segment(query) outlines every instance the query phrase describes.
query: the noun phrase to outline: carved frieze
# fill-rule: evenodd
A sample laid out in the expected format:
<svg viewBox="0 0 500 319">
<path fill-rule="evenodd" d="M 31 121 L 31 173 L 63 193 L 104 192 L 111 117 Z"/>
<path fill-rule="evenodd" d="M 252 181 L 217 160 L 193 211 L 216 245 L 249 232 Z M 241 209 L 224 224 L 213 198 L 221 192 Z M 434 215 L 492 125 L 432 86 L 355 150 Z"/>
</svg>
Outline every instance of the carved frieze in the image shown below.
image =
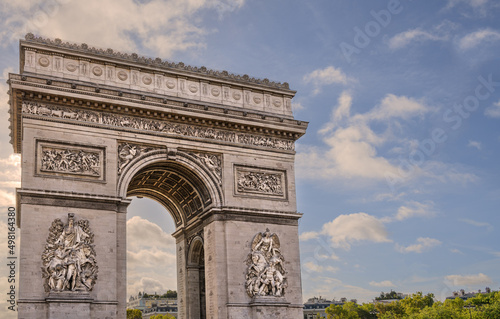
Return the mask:
<svg viewBox="0 0 500 319">
<path fill-rule="evenodd" d="M 287 286 L 287 279 L 286 272 L 284 268 L 284 258 L 281 253 L 279 237 L 275 233 L 271 234 L 270 230 L 266 228 L 266 231 L 256 234 L 251 245 L 251 252 L 248 256 L 246 261 L 247 265 L 246 281 L 245 285 L 247 292 L 250 297 L 261 296 L 268 296 L 283 297 Z"/>
<path fill-rule="evenodd" d="M 126 166 L 134 159 L 145 153 L 158 149 L 160 149 L 156 147 L 143 145 L 125 142 L 120 142 L 118 145 L 118 174 L 120 175 L 123 171 Z"/>
<path fill-rule="evenodd" d="M 294 150 L 294 142 L 290 140 L 244 133 L 238 133 L 227 130 L 217 129 L 209 127 L 175 123 L 170 122 L 116 114 L 104 112 L 99 112 L 84 110 L 78 110 L 46 104 L 25 101 L 22 105 L 22 110 L 24 114 L 30 114 L 53 118 L 73 120 L 118 127 L 136 129 L 143 131 L 147 131 L 163 133 L 171 135 L 201 138 L 234 143 L 239 143 L 247 145 L 267 147 L 282 150 Z"/>
<path fill-rule="evenodd" d="M 43 141 L 37 141 L 37 155 L 36 174 L 89 178 L 102 180 L 104 177 L 103 159 L 104 155 L 104 149 L 72 144 L 59 143 Z"/>
<path fill-rule="evenodd" d="M 82 219 L 76 222 L 73 214 L 68 212 L 68 221 L 66 225 L 59 218 L 54 220 L 49 230 L 49 235 L 42 256 L 42 276 L 44 280 L 44 288 L 46 292 L 78 291 L 83 292 L 91 291 L 97 279 L 98 269 L 96 258 L 96 253 L 94 247 L 94 235 L 90 228 L 89 221 Z"/>
<path fill-rule="evenodd" d="M 261 168 L 241 166 L 237 165 L 235 167 L 235 193 L 238 195 L 256 195 L 282 198 L 286 198 L 286 178 L 285 171 L 274 170 Z"/>
<path fill-rule="evenodd" d="M 218 179 L 219 185 L 222 181 L 222 160 L 221 155 L 217 154 L 208 153 L 200 152 L 189 152 L 189 154 L 195 157 L 203 166 L 207 167 L 210 172 Z"/>
</svg>

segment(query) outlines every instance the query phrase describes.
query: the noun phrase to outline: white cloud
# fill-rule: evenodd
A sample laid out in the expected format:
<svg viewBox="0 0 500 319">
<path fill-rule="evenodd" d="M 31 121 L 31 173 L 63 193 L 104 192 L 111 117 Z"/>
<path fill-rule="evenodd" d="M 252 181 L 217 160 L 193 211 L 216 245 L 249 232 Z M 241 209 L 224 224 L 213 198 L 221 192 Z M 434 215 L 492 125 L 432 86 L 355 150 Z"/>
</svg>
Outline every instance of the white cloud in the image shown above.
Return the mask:
<svg viewBox="0 0 500 319">
<path fill-rule="evenodd" d="M 450 250 L 452 253 L 460 254 L 463 254 L 463 252 L 458 249 L 455 248 Z"/>
<path fill-rule="evenodd" d="M 10 125 L 9 120 L 8 111 L 10 107 L 8 103 L 9 96 L 6 93 L 9 87 L 4 83 L 8 78 L 8 73 L 13 72 L 13 68 L 7 68 L 2 71 L 2 74 L 0 80 L 0 114 L 4 114 L 0 118 L 0 206 L 13 206 L 15 203 L 15 188 L 20 186 L 21 172 L 20 155 L 11 153 L 13 152 L 12 146 L 9 142 Z"/>
<path fill-rule="evenodd" d="M 429 111 L 428 107 L 420 101 L 408 97 L 389 94 L 384 97 L 379 104 L 366 113 L 350 115 L 350 111 L 352 103 L 352 95 L 345 90 L 338 99 L 338 105 L 334 108 L 330 119 L 319 132 L 323 135 L 323 140 L 329 149 L 304 147 L 297 153 L 297 168 L 298 174 L 310 178 L 327 179 L 340 176 L 347 178 L 356 177 L 379 180 L 385 180 L 388 174 L 398 174 L 398 167 L 388 159 L 377 154 L 377 148 L 390 141 L 398 140 L 391 132 L 392 126 L 396 119 L 407 120 L 416 116 L 421 116 Z M 369 126 L 375 122 L 386 127 L 386 132 L 376 134 Z"/>
<path fill-rule="evenodd" d="M 475 221 L 470 219 L 460 219 L 460 221 L 464 222 L 470 225 L 477 227 L 484 227 L 488 229 L 488 230 L 492 230 L 493 228 L 493 227 L 490 223 L 484 222 Z"/>
<path fill-rule="evenodd" d="M 292 102 L 292 110 L 295 111 L 299 111 L 305 109 L 305 105 L 304 107 L 300 102 Z"/>
<path fill-rule="evenodd" d="M 468 145 L 466 146 L 471 147 L 473 147 L 479 149 L 477 150 L 481 150 L 481 143 L 477 141 L 475 141 L 469 140 Z"/>
<path fill-rule="evenodd" d="M 319 273 L 326 272 L 331 272 L 333 273 L 338 271 L 338 268 L 331 266 L 322 266 L 312 261 L 304 263 L 304 266 L 308 272 L 315 272 Z"/>
<path fill-rule="evenodd" d="M 105 48 L 111 47 L 118 50 L 135 51 L 143 47 L 166 58 L 170 58 L 175 51 L 195 50 L 205 47 L 205 36 L 210 31 L 200 26 L 199 13 L 209 11 L 216 12 L 220 19 L 223 14 L 237 10 L 243 6 L 245 0 L 181 0 L 165 1 L 157 0 L 145 1 L 123 0 L 110 0 L 105 2 L 97 0 L 78 1 L 72 0 L 57 0 L 49 3 L 39 0 L 32 1 L 12 1 L 5 5 L 3 20 L 3 29 L 11 31 L 3 33 L 3 42 L 16 43 L 19 38 L 29 31 L 38 34 L 43 34 L 67 40 L 92 44 Z"/>
<path fill-rule="evenodd" d="M 469 5 L 474 8 L 482 7 L 486 5 L 488 2 L 488 0 L 448 0 L 448 2 L 447 7 L 450 8 L 454 7 L 459 4 L 462 3 Z"/>
<path fill-rule="evenodd" d="M 316 232 L 314 231 L 310 231 L 308 232 L 304 232 L 300 234 L 299 239 L 302 241 L 306 241 L 308 240 L 317 238 L 320 235 Z"/>
<path fill-rule="evenodd" d="M 391 281 L 387 280 L 379 282 L 372 281 L 368 284 L 375 287 L 394 287 L 397 285 L 394 285 Z"/>
<path fill-rule="evenodd" d="M 493 283 L 492 279 L 488 276 L 482 273 L 478 273 L 480 274 L 472 275 L 449 275 L 445 277 L 445 280 L 450 284 L 454 286 L 466 287 L 471 286 L 487 285 Z"/>
<path fill-rule="evenodd" d="M 0 158 L 0 201 L 1 205 L 7 206 L 11 206 L 15 205 L 16 201 L 15 188 L 20 187 L 21 169 L 20 160 L 20 156 L 16 154 L 11 154 L 6 158 Z"/>
<path fill-rule="evenodd" d="M 500 99 L 499 101 L 495 103 L 491 106 L 485 109 L 485 110 L 484 114 L 489 117 L 496 118 L 500 118 Z"/>
<path fill-rule="evenodd" d="M 315 88 L 313 94 L 317 94 L 321 91 L 321 87 L 326 85 L 337 84 L 346 84 L 353 80 L 349 78 L 340 68 L 336 68 L 332 66 L 329 66 L 323 69 L 319 69 L 315 70 L 308 74 L 303 77 L 303 81 L 306 83 L 310 83 L 314 84 Z"/>
<path fill-rule="evenodd" d="M 500 258 L 500 251 L 494 251 L 490 252 L 490 254 L 496 257 Z"/>
<path fill-rule="evenodd" d="M 459 42 L 459 47 L 464 50 L 470 49 L 479 45 L 484 42 L 494 42 L 500 40 L 500 32 L 496 30 L 491 29 L 487 28 L 489 29 L 484 29 L 470 33 L 463 37 Z"/>
<path fill-rule="evenodd" d="M 176 289 L 176 262 L 175 241 L 172 236 L 164 232 L 158 225 L 138 216 L 135 216 L 127 221 L 127 288 L 128 294 L 135 294 L 139 291 L 154 292 L 162 293 L 169 289 Z"/>
<path fill-rule="evenodd" d="M 303 284 L 304 292 L 304 296 L 322 295 L 323 296 L 351 296 L 356 298 L 360 302 L 368 302 L 372 300 L 374 296 L 378 295 L 380 291 L 371 290 L 357 286 L 352 285 L 345 283 L 338 279 L 326 276 L 316 276 L 310 278 L 310 286 L 306 283 Z"/>
<path fill-rule="evenodd" d="M 321 233 L 329 237 L 332 245 L 335 247 L 340 247 L 344 249 L 349 250 L 352 244 L 363 241 L 367 241 L 379 243 L 388 242 L 392 241 L 388 238 L 388 234 L 383 223 L 375 217 L 365 213 L 353 213 L 355 214 L 341 215 L 334 219 L 334 220 L 323 225 Z"/>
<path fill-rule="evenodd" d="M 350 109 L 352 105 L 352 98 L 351 94 L 347 91 L 343 91 L 340 96 L 338 100 L 338 106 L 332 109 L 330 121 L 319 130 L 319 134 L 325 134 L 331 131 L 344 119 L 349 117 L 350 113 Z"/>
<path fill-rule="evenodd" d="M 156 248 L 160 250 L 175 248 L 175 240 L 171 235 L 164 232 L 158 225 L 138 216 L 135 216 L 127 221 L 127 248 L 132 251 L 140 251 L 141 249 Z"/>
<path fill-rule="evenodd" d="M 318 254 L 317 256 L 318 260 L 324 260 L 329 259 L 338 261 L 339 260 L 341 259 L 334 253 L 331 253 L 331 255 L 322 254 Z"/>
<path fill-rule="evenodd" d="M 361 119 L 365 121 L 384 121 L 397 118 L 407 120 L 416 116 L 421 116 L 430 111 L 430 108 L 423 103 L 423 101 L 403 96 L 397 96 L 393 94 L 387 94 L 382 100 L 380 104 L 376 106 L 370 111 L 368 113 L 355 115 L 353 119 Z"/>
<path fill-rule="evenodd" d="M 377 201 L 398 201 L 402 199 L 403 197 L 407 195 L 405 192 L 401 192 L 399 193 L 383 193 L 377 194 L 374 196 L 374 200 Z"/>
<path fill-rule="evenodd" d="M 440 40 L 446 40 L 448 37 L 443 37 L 437 36 L 426 31 L 416 28 L 417 29 L 412 29 L 398 34 L 393 37 L 389 40 L 389 47 L 394 50 L 402 48 L 414 41 L 424 42 L 425 41 L 431 40 L 435 41 Z"/>
<path fill-rule="evenodd" d="M 337 261 L 341 259 L 334 253 L 332 253 L 329 258 L 333 260 L 336 260 Z"/>
<path fill-rule="evenodd" d="M 440 241 L 436 239 L 425 237 L 426 238 L 421 237 L 417 239 L 416 244 L 410 245 L 405 247 L 397 244 L 395 249 L 402 253 L 421 253 L 441 244 L 441 241 Z"/>
<path fill-rule="evenodd" d="M 396 220 L 401 221 L 409 218 L 416 217 L 428 217 L 436 215 L 433 209 L 433 202 L 423 203 L 418 202 L 414 201 L 410 201 L 404 205 L 399 208 L 395 217 Z"/>
<path fill-rule="evenodd" d="M 394 50 L 403 48 L 413 42 L 438 41 L 445 41 L 449 40 L 451 31 L 456 29 L 457 25 L 447 20 L 446 20 L 427 31 L 420 28 L 411 29 L 397 34 L 391 38 L 388 42 L 390 48 Z"/>
</svg>

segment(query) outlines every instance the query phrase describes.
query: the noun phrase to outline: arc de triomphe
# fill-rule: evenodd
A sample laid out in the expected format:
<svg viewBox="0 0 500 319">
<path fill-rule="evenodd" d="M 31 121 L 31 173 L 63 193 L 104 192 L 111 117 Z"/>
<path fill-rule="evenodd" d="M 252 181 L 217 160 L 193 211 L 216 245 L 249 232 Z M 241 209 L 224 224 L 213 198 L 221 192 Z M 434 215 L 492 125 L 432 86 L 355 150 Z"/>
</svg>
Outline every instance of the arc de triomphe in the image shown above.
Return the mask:
<svg viewBox="0 0 500 319">
<path fill-rule="evenodd" d="M 298 233 L 298 220 L 301 216 L 296 209 L 294 170 L 294 142 L 306 132 L 307 123 L 295 120 L 290 107 L 294 92 L 285 84 L 222 72 L 107 50 L 36 37 L 29 33 L 20 43 L 20 74 L 9 74 L 11 140 L 15 152 L 22 155 L 22 184 L 17 191 L 19 227 L 21 231 L 18 310 L 20 318 L 125 318 L 126 298 L 126 214 L 130 196 L 144 196 L 160 202 L 171 215 L 176 225 L 178 310 L 179 318 L 302 318 L 302 301 Z"/>
</svg>

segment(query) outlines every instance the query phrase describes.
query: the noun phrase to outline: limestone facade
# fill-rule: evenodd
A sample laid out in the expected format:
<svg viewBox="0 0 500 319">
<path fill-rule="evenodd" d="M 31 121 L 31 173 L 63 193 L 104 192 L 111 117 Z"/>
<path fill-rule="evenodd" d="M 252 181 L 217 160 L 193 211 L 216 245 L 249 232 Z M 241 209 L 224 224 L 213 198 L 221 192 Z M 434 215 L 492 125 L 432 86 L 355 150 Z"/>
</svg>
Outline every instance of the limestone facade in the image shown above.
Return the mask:
<svg viewBox="0 0 500 319">
<path fill-rule="evenodd" d="M 302 303 L 298 233 L 299 214 L 296 207 L 294 169 L 294 142 L 305 133 L 308 123 L 294 120 L 290 106 L 294 93 L 287 85 L 156 60 L 71 44 L 29 36 L 20 45 L 21 73 L 9 75 L 10 117 L 14 150 L 22 155 L 22 185 L 18 192 L 19 225 L 21 230 L 20 257 L 19 318 L 124 318 L 126 305 L 126 210 L 132 196 L 145 196 L 159 201 L 172 216 L 176 226 L 178 318 L 302 318 Z M 41 257 L 54 219 L 65 219 L 68 213 L 88 221 L 94 235 L 95 257 L 100 271 L 91 291 L 45 292 Z M 246 290 L 247 259 L 255 236 L 267 229 L 279 237 L 287 283 L 282 296 L 250 296 Z"/>
</svg>

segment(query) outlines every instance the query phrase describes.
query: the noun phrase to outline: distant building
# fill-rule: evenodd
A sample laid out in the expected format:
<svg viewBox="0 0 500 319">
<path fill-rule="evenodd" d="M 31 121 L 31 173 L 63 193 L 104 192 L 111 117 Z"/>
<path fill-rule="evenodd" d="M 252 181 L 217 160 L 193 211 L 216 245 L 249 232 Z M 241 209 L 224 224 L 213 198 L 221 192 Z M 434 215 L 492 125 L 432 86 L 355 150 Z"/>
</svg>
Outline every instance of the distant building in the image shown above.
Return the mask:
<svg viewBox="0 0 500 319">
<path fill-rule="evenodd" d="M 317 297 L 310 298 L 304 305 L 303 309 L 304 319 L 316 319 L 318 314 L 319 314 L 321 318 L 327 318 L 326 314 L 325 309 L 331 305 L 343 305 L 348 300 L 342 297 L 340 301 L 330 300 L 325 299 L 320 296 L 319 298 Z M 354 299 L 350 301 L 356 302 Z"/>
<path fill-rule="evenodd" d="M 409 296 L 408 294 L 404 294 L 399 292 L 390 291 L 392 292 L 385 295 L 388 296 L 383 298 L 379 297 L 378 297 L 373 300 L 373 304 L 381 303 L 386 304 L 393 303 L 391 302 L 399 301 Z M 381 294 L 381 295 L 382 296 L 384 293 Z"/>
<path fill-rule="evenodd" d="M 387 293 L 381 292 L 380 296 L 375 298 L 372 303 L 375 304 L 380 303 L 387 304 L 404 299 L 408 296 L 408 294 L 404 294 L 400 292 L 397 292 L 391 289 L 391 291 Z"/>
<path fill-rule="evenodd" d="M 127 309 L 140 309 L 144 314 L 144 310 L 149 308 L 158 307 L 173 306 L 177 307 L 177 298 L 160 298 L 159 296 L 144 294 L 140 293 L 136 296 L 131 296 L 127 304 Z"/>
<path fill-rule="evenodd" d="M 492 292 L 497 292 L 495 291 L 490 291 L 492 290 L 488 287 L 486 287 L 484 292 L 480 290 L 479 290 L 476 292 L 465 292 L 464 288 L 459 291 L 454 291 L 452 295 L 452 296 L 447 297 L 446 299 L 454 299 L 459 298 L 463 300 L 467 300 L 467 299 L 475 297 L 480 294 L 488 294 Z"/>
<path fill-rule="evenodd" d="M 173 316 L 177 319 L 177 313 L 178 309 L 177 306 L 156 306 L 149 308 L 145 309 L 142 313 L 142 317 L 143 319 L 147 319 L 155 315 L 163 315 L 167 314 Z"/>
</svg>

